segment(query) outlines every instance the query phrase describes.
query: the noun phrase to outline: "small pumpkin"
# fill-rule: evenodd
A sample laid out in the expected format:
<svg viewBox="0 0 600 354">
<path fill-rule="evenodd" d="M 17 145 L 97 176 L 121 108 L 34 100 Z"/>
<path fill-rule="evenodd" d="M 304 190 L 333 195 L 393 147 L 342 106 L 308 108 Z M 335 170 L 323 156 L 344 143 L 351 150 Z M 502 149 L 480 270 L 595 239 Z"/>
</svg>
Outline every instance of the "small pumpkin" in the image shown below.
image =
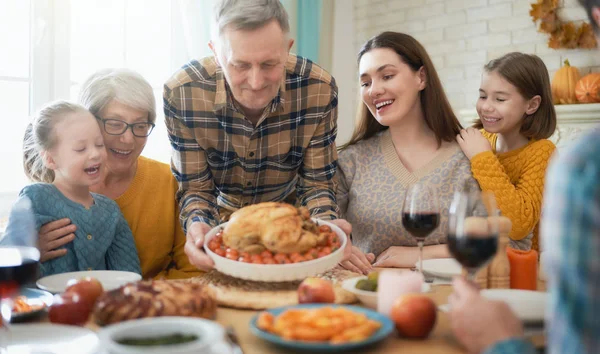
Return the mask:
<svg viewBox="0 0 600 354">
<path fill-rule="evenodd" d="M 579 80 L 576 85 L 576 94 L 577 100 L 581 103 L 600 103 L 600 73 L 590 73 Z"/>
<path fill-rule="evenodd" d="M 551 88 L 554 104 L 572 104 L 577 103 L 577 99 L 575 89 L 577 83 L 581 77 L 577 68 L 570 65 L 569 61 L 565 59 L 564 64 L 555 74 L 551 84 Z"/>
</svg>

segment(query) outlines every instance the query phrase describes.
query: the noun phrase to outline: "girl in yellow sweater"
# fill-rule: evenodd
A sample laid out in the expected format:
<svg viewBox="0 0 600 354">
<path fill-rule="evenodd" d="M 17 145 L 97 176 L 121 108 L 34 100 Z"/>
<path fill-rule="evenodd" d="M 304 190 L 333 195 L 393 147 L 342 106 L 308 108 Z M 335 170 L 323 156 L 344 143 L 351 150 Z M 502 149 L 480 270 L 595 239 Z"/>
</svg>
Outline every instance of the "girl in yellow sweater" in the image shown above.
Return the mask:
<svg viewBox="0 0 600 354">
<path fill-rule="evenodd" d="M 471 160 L 472 173 L 479 183 L 482 190 L 494 192 L 500 212 L 511 219 L 513 225 L 510 235 L 512 247 L 523 250 L 537 249 L 538 231 L 537 225 L 540 219 L 545 172 L 550 158 L 556 146 L 548 139 L 556 130 L 556 114 L 553 105 L 548 71 L 542 60 L 537 56 L 514 52 L 491 61 L 485 66 L 476 107 L 479 119 L 474 128 L 463 129 L 456 139 L 466 156 Z"/>
</svg>

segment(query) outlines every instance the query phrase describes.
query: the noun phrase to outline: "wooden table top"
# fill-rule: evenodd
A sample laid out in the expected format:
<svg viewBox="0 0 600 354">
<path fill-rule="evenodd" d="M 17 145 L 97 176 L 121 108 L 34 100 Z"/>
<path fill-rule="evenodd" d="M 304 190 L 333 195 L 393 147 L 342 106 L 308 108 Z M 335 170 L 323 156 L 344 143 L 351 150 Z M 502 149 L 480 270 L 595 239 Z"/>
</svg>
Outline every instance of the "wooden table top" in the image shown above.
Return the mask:
<svg viewBox="0 0 600 354">
<path fill-rule="evenodd" d="M 448 314 L 438 311 L 435 328 L 428 338 L 424 340 L 411 340 L 402 338 L 395 332 L 383 341 L 375 345 L 361 349 L 359 353 L 375 353 L 379 354 L 394 353 L 430 354 L 439 353 L 449 354 L 456 353 L 465 353 L 464 349 L 457 343 L 451 331 Z M 225 308 L 219 308 L 217 312 L 217 322 L 225 326 L 233 326 L 239 338 L 240 343 L 245 354 L 278 354 L 290 353 L 290 350 L 274 345 L 255 336 L 250 332 L 248 324 L 257 311 L 248 311 Z M 438 306 L 447 303 L 447 299 L 453 289 L 450 285 L 433 285 L 429 295 Z M 544 346 L 544 336 L 537 336 L 531 339 L 536 346 Z"/>
<path fill-rule="evenodd" d="M 443 312 L 439 311 L 434 329 L 428 338 L 424 340 L 414 340 L 402 338 L 394 331 L 389 337 L 375 345 L 361 349 L 359 353 L 375 353 L 382 354 L 403 352 L 417 354 L 431 354 L 440 353 L 449 354 L 466 352 L 455 339 L 452 333 L 448 315 Z M 220 307 L 217 311 L 216 321 L 224 326 L 232 326 L 235 330 L 245 354 L 281 354 L 294 352 L 289 349 L 280 347 L 258 338 L 251 333 L 248 325 L 252 317 L 260 311 L 234 309 Z M 447 299 L 452 291 L 452 285 L 432 285 L 431 290 L 427 295 L 431 297 L 438 306 L 447 303 Z M 543 335 L 538 335 L 530 338 L 534 345 L 540 347 L 545 345 L 545 339 Z M 87 327 L 94 330 L 98 330 L 98 326 L 90 320 Z M 47 318 L 40 320 L 46 322 Z"/>
</svg>

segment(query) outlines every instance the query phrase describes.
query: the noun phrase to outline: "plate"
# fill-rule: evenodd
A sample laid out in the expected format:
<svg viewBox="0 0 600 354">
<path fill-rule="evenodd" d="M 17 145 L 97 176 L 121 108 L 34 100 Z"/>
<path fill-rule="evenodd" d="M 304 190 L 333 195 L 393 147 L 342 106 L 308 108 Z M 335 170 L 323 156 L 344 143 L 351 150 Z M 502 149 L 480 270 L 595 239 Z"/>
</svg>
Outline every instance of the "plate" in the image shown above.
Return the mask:
<svg viewBox="0 0 600 354">
<path fill-rule="evenodd" d="M 342 281 L 342 287 L 346 290 L 354 294 L 358 298 L 361 303 L 370 308 L 376 309 L 377 305 L 378 297 L 377 292 L 368 291 L 359 289 L 356 288 L 356 284 L 359 280 L 363 279 L 367 279 L 367 276 L 359 276 Z M 431 289 L 430 284 L 423 282 L 421 290 L 422 293 L 428 293 Z"/>
<path fill-rule="evenodd" d="M 502 301 L 506 302 L 519 319 L 526 324 L 534 324 L 544 322 L 545 316 L 545 311 L 547 298 L 547 294 L 544 292 L 514 289 L 485 289 L 481 291 L 481 295 L 489 299 Z M 438 307 L 441 311 L 446 312 L 450 311 L 450 304 L 443 304 Z"/>
<path fill-rule="evenodd" d="M 289 264 L 278 264 L 274 265 L 264 264 L 242 263 L 219 256 L 209 249 L 208 245 L 211 240 L 225 227 L 227 223 L 223 223 L 216 227 L 206 234 L 204 245 L 205 252 L 211 257 L 215 264 L 215 269 L 223 273 L 237 278 L 256 281 L 271 282 L 276 282 L 302 280 L 306 278 L 326 271 L 337 266 L 339 262 L 343 259 L 343 253 L 347 240 L 345 233 L 337 226 L 329 222 L 313 218 L 312 220 L 318 225 L 328 225 L 337 235 L 341 242 L 340 248 L 328 255 L 314 260 Z"/>
<path fill-rule="evenodd" d="M 127 321 L 108 326 L 99 331 L 99 337 L 102 344 L 110 353 L 119 354 L 144 354 L 163 353 L 184 354 L 201 353 L 206 351 L 212 346 L 223 341 L 224 337 L 224 328 L 216 322 L 200 318 L 180 317 L 175 316 L 171 317 L 161 317 L 149 318 Z M 189 334 L 194 334 L 199 338 L 188 343 L 164 346 L 135 346 L 118 344 L 117 340 L 128 337 L 141 337 L 145 338 L 155 336 L 174 334 L 174 333 Z"/>
<path fill-rule="evenodd" d="M 439 259 L 429 259 L 423 261 L 423 272 L 432 275 L 436 277 L 445 278 L 451 278 L 455 276 L 460 276 L 462 273 L 462 267 L 455 259 L 451 258 L 443 258 Z M 416 265 L 418 270 L 418 261 Z"/>
<path fill-rule="evenodd" d="M 64 292 L 67 286 L 67 283 L 72 279 L 80 279 L 86 277 L 91 277 L 100 281 L 103 287 L 104 291 L 112 290 L 128 283 L 141 280 L 141 275 L 136 273 L 123 271 L 116 271 L 105 270 L 101 271 L 85 271 L 62 273 L 41 278 L 35 283 L 39 288 L 54 293 Z"/>
<path fill-rule="evenodd" d="M 36 289 L 24 288 L 19 291 L 18 296 L 25 296 L 27 299 L 27 303 L 34 306 L 43 305 L 40 309 L 27 312 L 19 313 L 11 313 L 11 323 L 23 322 L 28 320 L 33 319 L 44 313 L 47 309 L 52 303 L 53 299 L 53 295 L 46 291 Z"/>
<path fill-rule="evenodd" d="M 489 299 L 502 301 L 506 302 L 516 315 L 520 319 L 524 322 L 543 322 L 545 317 L 545 313 L 547 297 L 547 293 L 529 290 L 509 289 L 485 289 L 481 291 L 481 295 Z"/>
<path fill-rule="evenodd" d="M 10 329 L 8 353 L 55 354 L 75 353 L 82 354 L 97 354 L 99 341 L 97 335 L 92 331 L 86 328 L 76 326 L 72 326 L 44 323 L 46 324 L 19 324 L 11 325 Z"/>
<path fill-rule="evenodd" d="M 393 322 L 387 317 L 375 311 L 362 307 L 345 305 L 325 304 L 302 304 L 298 305 L 290 306 L 264 310 L 276 316 L 289 309 L 308 309 L 324 307 L 343 307 L 354 312 L 365 314 L 369 319 L 378 321 L 382 324 L 381 328 L 371 336 L 363 341 L 347 343 L 336 345 L 320 342 L 292 341 L 286 340 L 276 335 L 264 331 L 260 329 L 256 325 L 258 314 L 251 319 L 249 326 L 252 333 L 260 338 L 278 345 L 295 350 L 312 351 L 334 351 L 343 353 L 370 345 L 380 341 L 384 339 L 391 334 L 394 328 Z"/>
</svg>

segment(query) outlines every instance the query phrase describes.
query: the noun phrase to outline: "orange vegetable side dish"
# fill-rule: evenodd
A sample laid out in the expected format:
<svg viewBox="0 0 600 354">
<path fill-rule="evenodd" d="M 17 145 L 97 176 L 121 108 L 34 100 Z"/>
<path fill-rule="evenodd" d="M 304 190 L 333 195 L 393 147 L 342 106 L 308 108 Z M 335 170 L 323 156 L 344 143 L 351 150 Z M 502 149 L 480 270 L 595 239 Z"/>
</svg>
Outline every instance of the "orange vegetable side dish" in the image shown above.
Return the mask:
<svg viewBox="0 0 600 354">
<path fill-rule="evenodd" d="M 45 306 L 42 305 L 32 305 L 28 304 L 27 299 L 27 298 L 23 296 L 19 296 L 13 301 L 13 305 L 12 312 L 15 313 L 23 313 L 40 310 Z"/>
<path fill-rule="evenodd" d="M 257 320 L 257 327 L 262 330 L 279 336 L 286 340 L 318 342 L 328 342 L 332 344 L 341 344 L 362 341 L 373 335 L 381 326 L 380 322 L 369 319 L 363 314 L 354 312 L 342 307 L 322 307 L 314 309 L 293 309 L 287 310 L 276 317 L 267 312 L 260 313 Z"/>
<path fill-rule="evenodd" d="M 318 227 L 320 243 L 306 251 L 301 253 L 297 252 L 290 253 L 274 252 L 266 249 L 259 253 L 240 252 L 234 248 L 228 247 L 223 243 L 223 231 L 219 232 L 208 244 L 209 249 L 218 255 L 229 259 L 247 263 L 262 264 L 286 264 L 295 263 L 317 259 L 328 255 L 340 248 L 341 244 L 337 235 L 328 225 L 322 225 Z"/>
</svg>

